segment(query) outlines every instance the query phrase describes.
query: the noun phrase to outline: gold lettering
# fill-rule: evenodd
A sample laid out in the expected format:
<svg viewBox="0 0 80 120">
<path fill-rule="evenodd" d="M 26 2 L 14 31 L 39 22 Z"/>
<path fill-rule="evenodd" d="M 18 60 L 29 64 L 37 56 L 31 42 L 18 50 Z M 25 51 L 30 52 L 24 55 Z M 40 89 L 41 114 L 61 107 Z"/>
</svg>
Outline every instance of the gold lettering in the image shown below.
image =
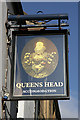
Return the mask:
<svg viewBox="0 0 80 120">
<path fill-rule="evenodd" d="M 34 86 L 37 87 L 38 87 L 38 83 L 34 83 L 34 84 L 33 88 Z"/>
<path fill-rule="evenodd" d="M 17 88 L 21 89 L 21 83 L 17 83 L 16 86 Z"/>
<path fill-rule="evenodd" d="M 61 88 L 63 86 L 63 82 L 59 82 L 61 83 Z"/>
<path fill-rule="evenodd" d="M 26 87 L 30 87 L 30 83 L 23 83 L 26 84 Z"/>
<path fill-rule="evenodd" d="M 41 81 L 40 83 L 40 87 L 43 87 L 43 83 Z"/>
<path fill-rule="evenodd" d="M 25 89 L 24 83 L 21 83 L 23 89 L 24 87 Z"/>
<path fill-rule="evenodd" d="M 45 82 L 45 87 L 49 87 L 49 82 Z"/>
<path fill-rule="evenodd" d="M 56 81 L 54 84 L 54 88 L 55 86 L 58 87 L 58 83 Z"/>
<path fill-rule="evenodd" d="M 50 87 L 53 87 L 53 82 L 50 82 Z"/>
</svg>

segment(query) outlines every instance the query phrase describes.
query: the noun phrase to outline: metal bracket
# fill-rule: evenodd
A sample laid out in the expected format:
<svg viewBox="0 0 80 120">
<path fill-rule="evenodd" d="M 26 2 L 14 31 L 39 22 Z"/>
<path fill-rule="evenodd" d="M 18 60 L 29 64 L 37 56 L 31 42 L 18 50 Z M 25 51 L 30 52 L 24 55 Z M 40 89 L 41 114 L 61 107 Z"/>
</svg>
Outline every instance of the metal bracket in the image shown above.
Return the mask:
<svg viewBox="0 0 80 120">
<path fill-rule="evenodd" d="M 6 32 L 8 40 L 7 38 L 7 45 L 10 46 L 11 44 L 11 34 L 10 25 L 7 21 L 5 24 L 6 28 Z"/>
<path fill-rule="evenodd" d="M 68 15 L 67 14 L 38 14 L 36 15 L 9 15 L 8 18 L 8 23 L 10 21 L 11 22 L 16 21 L 18 23 L 19 22 L 19 24 L 16 25 L 12 24 L 9 26 L 8 24 L 7 26 L 8 29 L 17 28 L 31 28 L 44 27 L 45 28 L 50 27 L 54 27 L 55 29 L 55 27 L 60 30 L 61 29 L 63 28 L 61 27 L 66 27 L 70 25 L 68 24 L 64 22 L 65 23 L 61 23 L 61 20 L 68 20 Z M 33 24 L 29 25 L 20 25 L 20 22 L 22 22 L 23 21 L 29 21 L 35 24 L 31 25 Z M 57 20 L 56 21 L 58 20 L 58 24 L 47 24 L 45 23 L 49 22 L 53 20 Z M 42 11 L 38 11 L 38 13 L 41 12 L 42 13 Z"/>
</svg>

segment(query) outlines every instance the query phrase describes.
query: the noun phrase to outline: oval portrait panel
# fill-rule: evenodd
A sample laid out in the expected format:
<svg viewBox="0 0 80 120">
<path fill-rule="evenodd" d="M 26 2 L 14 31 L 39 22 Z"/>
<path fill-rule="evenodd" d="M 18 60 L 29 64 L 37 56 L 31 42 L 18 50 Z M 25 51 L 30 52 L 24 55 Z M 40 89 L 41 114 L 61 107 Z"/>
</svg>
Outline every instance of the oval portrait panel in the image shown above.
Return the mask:
<svg viewBox="0 0 80 120">
<path fill-rule="evenodd" d="M 37 78 L 43 78 L 48 76 L 55 71 L 56 68 L 58 64 L 59 55 L 58 57 L 58 51 L 54 43 L 50 40 L 44 37 L 37 37 L 33 39 L 28 42 L 27 42 L 22 51 L 21 58 L 22 65 L 26 73 L 32 77 Z"/>
</svg>

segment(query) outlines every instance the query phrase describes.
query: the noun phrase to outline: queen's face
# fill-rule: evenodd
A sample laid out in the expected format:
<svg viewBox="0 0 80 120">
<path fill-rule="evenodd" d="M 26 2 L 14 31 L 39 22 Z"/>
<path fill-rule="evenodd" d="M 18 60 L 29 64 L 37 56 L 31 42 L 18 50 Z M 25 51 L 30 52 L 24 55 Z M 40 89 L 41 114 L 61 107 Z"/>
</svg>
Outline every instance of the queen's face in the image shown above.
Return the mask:
<svg viewBox="0 0 80 120">
<path fill-rule="evenodd" d="M 56 69 L 58 62 L 58 53 L 57 49 L 55 45 L 52 41 L 42 37 L 38 37 L 40 38 L 36 38 L 31 40 L 27 43 L 23 49 L 21 57 L 22 65 L 26 73 L 31 76 L 35 78 L 43 78 L 51 74 Z"/>
<path fill-rule="evenodd" d="M 37 41 L 36 46 L 34 49 L 35 53 L 39 55 L 39 54 L 43 54 L 43 53 L 46 49 L 43 43 L 44 42 L 38 42 Z"/>
</svg>

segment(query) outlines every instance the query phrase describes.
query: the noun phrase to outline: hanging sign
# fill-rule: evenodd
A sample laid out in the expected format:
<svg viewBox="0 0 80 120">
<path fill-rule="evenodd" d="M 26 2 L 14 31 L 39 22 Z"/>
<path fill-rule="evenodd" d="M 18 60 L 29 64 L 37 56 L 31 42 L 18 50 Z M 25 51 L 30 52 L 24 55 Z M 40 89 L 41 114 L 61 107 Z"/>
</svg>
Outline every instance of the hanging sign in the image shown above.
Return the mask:
<svg viewBox="0 0 80 120">
<path fill-rule="evenodd" d="M 68 43 L 67 36 L 67 30 L 60 31 L 58 30 L 54 31 L 50 30 L 52 31 L 36 32 L 37 31 L 31 32 L 32 31 L 24 33 L 17 31 L 19 32 L 13 32 L 13 49 L 12 47 L 13 54 L 13 58 L 11 74 L 12 77 L 11 82 L 12 99 L 35 99 L 68 99 L 69 97 L 68 78 L 68 46 L 67 41 Z"/>
</svg>

